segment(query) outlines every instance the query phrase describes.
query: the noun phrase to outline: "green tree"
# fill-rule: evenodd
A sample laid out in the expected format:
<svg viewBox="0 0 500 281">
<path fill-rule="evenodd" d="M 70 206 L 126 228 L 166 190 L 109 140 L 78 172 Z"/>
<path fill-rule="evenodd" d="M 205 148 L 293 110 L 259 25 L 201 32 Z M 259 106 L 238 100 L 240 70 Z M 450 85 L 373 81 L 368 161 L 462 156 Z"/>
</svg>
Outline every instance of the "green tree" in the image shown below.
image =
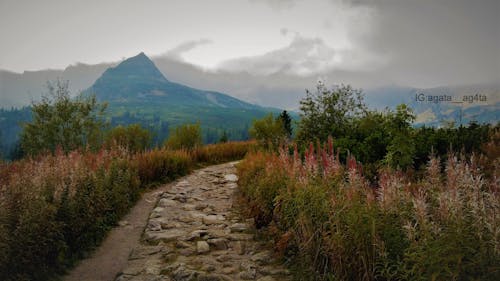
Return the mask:
<svg viewBox="0 0 500 281">
<path fill-rule="evenodd" d="M 127 148 L 130 152 L 137 152 L 142 151 L 149 147 L 151 143 L 152 136 L 150 132 L 146 129 L 142 128 L 139 124 L 133 124 L 125 127 L 121 125 L 114 128 L 108 132 L 106 136 L 105 143 L 107 147 L 115 146 L 119 146 Z"/>
<path fill-rule="evenodd" d="M 85 97 L 81 95 L 74 99 L 71 98 L 68 88 L 68 82 L 57 81 L 56 83 L 47 83 L 48 90 L 48 94 L 43 96 L 41 101 L 32 105 L 33 121 L 23 124 L 23 130 L 21 134 L 21 145 L 24 152 L 29 155 L 36 155 L 43 152 L 54 152 L 57 148 L 61 148 L 64 152 L 68 152 L 77 148 L 88 146 L 93 149 L 97 148 L 101 145 L 103 136 L 103 130 L 106 124 L 103 117 L 107 104 L 98 104 L 95 96 Z"/>
<path fill-rule="evenodd" d="M 201 128 L 199 123 L 195 124 L 187 124 L 176 127 L 173 133 L 169 137 L 165 143 L 165 146 L 170 149 L 192 149 L 202 145 L 202 137 Z"/>
<path fill-rule="evenodd" d="M 319 140 L 325 142 L 330 135 L 336 138 L 343 137 L 349 134 L 354 120 L 366 114 L 367 109 L 363 101 L 362 91 L 354 89 L 348 85 L 342 85 L 329 90 L 323 83 L 319 82 L 315 93 L 314 94 L 307 90 L 305 98 L 300 101 L 301 119 L 298 125 L 297 140 L 303 144 L 312 141 Z"/>
<path fill-rule="evenodd" d="M 385 160 L 387 164 L 394 168 L 400 168 L 405 169 L 413 165 L 413 161 L 415 156 L 416 150 L 413 132 L 411 125 L 415 119 L 415 117 L 411 109 L 404 104 L 402 104 L 397 106 L 395 114 L 389 115 L 387 129 L 390 135 L 391 140 L 387 148 L 387 153 L 385 157 Z"/>
<path fill-rule="evenodd" d="M 263 146 L 267 148 L 274 148 L 278 147 L 281 143 L 285 141 L 287 137 L 287 134 L 284 128 L 283 123 L 281 118 L 274 118 L 273 114 L 269 112 L 269 114 L 261 119 L 255 120 L 253 121 L 252 126 L 249 131 L 250 136 L 255 139 Z"/>
<path fill-rule="evenodd" d="M 228 135 L 226 131 L 227 130 L 224 130 L 222 135 L 221 136 L 219 140 L 219 143 L 224 143 L 228 142 Z"/>
<path fill-rule="evenodd" d="M 281 114 L 277 117 L 280 118 L 283 125 L 283 127 L 286 133 L 287 138 L 290 139 L 291 139 L 293 133 L 291 121 L 291 117 L 290 116 L 286 110 L 283 110 Z"/>
</svg>

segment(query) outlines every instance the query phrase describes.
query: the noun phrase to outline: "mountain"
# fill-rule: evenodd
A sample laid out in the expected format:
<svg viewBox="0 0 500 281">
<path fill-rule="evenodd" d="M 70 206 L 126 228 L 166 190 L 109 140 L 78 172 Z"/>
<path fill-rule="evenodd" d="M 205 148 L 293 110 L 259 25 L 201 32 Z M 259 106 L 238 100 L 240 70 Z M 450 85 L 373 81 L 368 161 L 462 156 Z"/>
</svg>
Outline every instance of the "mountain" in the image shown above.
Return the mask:
<svg viewBox="0 0 500 281">
<path fill-rule="evenodd" d="M 138 55 L 130 58 L 122 62 L 115 67 L 109 68 L 96 81 L 86 92 L 90 92 L 95 93 L 98 99 L 112 103 L 141 103 L 146 105 L 151 104 L 160 105 L 170 107 L 179 107 L 183 106 L 192 107 L 205 107 L 262 110 L 264 108 L 247 103 L 227 95 L 218 92 L 195 89 L 184 85 L 167 80 L 154 64 L 143 52 Z"/>
<path fill-rule="evenodd" d="M 168 80 L 156 66 L 143 52 L 136 56 L 126 59 L 119 64 L 104 71 L 91 87 L 84 91 L 85 95 L 94 94 L 99 101 L 108 103 L 108 112 L 112 125 L 123 125 L 133 123 L 139 123 L 156 133 L 156 143 L 161 142 L 168 134 L 168 130 L 182 124 L 199 122 L 202 128 L 204 136 L 204 141 L 209 143 L 217 141 L 224 132 L 233 140 L 248 139 L 248 129 L 254 119 L 260 118 L 270 112 L 277 112 L 281 110 L 270 108 L 266 108 L 245 102 L 220 92 L 196 89 L 185 85 Z"/>
</svg>

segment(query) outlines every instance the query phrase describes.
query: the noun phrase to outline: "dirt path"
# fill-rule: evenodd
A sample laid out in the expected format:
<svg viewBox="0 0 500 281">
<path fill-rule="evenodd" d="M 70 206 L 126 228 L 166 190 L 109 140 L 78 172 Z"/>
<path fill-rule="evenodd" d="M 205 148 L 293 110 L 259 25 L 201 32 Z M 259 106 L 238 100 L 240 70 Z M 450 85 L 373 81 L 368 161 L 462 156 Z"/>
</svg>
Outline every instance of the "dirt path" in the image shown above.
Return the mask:
<svg viewBox="0 0 500 281">
<path fill-rule="evenodd" d="M 124 218 L 119 224 L 121 226 L 112 229 L 100 246 L 89 258 L 83 260 L 67 275 L 63 277 L 63 281 L 105 281 L 114 280 L 116 276 L 126 265 L 131 251 L 140 244 L 140 239 L 146 226 L 149 216 L 156 204 L 160 195 L 166 190 L 172 187 L 175 183 L 171 183 L 163 186 L 156 190 L 145 193 L 138 202 Z"/>
<path fill-rule="evenodd" d="M 128 223 L 113 230 L 94 256 L 82 262 L 65 280 L 148 281 L 216 281 L 249 280 L 267 281 L 290 280 L 288 271 L 274 261 L 270 251 L 261 242 L 254 240 L 254 227 L 251 220 L 245 220 L 239 217 L 232 205 L 234 193 L 237 187 L 234 163 L 228 163 L 198 170 L 177 182 L 163 187 L 145 195 L 124 220 Z"/>
</svg>

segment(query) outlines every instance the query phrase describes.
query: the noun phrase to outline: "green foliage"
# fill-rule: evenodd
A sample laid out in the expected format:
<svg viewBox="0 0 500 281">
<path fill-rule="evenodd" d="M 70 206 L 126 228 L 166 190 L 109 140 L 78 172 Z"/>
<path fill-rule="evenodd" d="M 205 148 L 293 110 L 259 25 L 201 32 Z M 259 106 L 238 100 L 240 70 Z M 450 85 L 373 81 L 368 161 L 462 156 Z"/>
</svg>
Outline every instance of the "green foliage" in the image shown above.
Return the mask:
<svg viewBox="0 0 500 281">
<path fill-rule="evenodd" d="M 266 227 L 276 246 L 276 250 L 292 263 L 296 280 L 497 280 L 500 276 L 500 247 L 497 227 L 500 222 L 497 214 L 500 210 L 496 179 L 486 180 L 476 168 L 477 163 L 449 156 L 444 174 L 441 170 L 440 161 L 434 157 L 429 161 L 424 179 L 415 181 L 388 167 L 380 171 L 377 190 L 371 187 L 361 173 L 361 165 L 351 157 L 344 168 L 332 149 L 318 147 L 315 152 L 311 146 L 301 160 L 296 150 L 292 156 L 284 149 L 279 154 L 258 152 L 249 154 L 238 166 L 239 181 L 244 208 L 252 216 L 260 227 Z"/>
<path fill-rule="evenodd" d="M 387 130 L 391 139 L 387 149 L 387 153 L 385 156 L 385 160 L 388 165 L 394 168 L 407 168 L 413 165 L 413 160 L 415 152 L 415 145 L 411 125 L 415 118 L 410 109 L 405 105 L 403 104 L 398 106 L 395 114 L 388 115 Z"/>
<path fill-rule="evenodd" d="M 270 113 L 262 119 L 254 120 L 252 126 L 249 131 L 250 136 L 255 139 L 263 146 L 267 148 L 276 148 L 287 139 L 287 133 L 285 130 L 284 125 L 280 117 L 274 118 L 272 113 Z"/>
<path fill-rule="evenodd" d="M 228 136 L 226 131 L 224 129 L 223 133 L 220 138 L 218 142 L 220 143 L 224 143 L 228 142 Z"/>
<path fill-rule="evenodd" d="M 202 138 L 200 124 L 198 123 L 196 124 L 187 124 L 177 127 L 174 131 L 169 137 L 164 145 L 170 149 L 186 149 L 190 150 L 202 145 Z"/>
<path fill-rule="evenodd" d="M 149 147 L 152 138 L 151 134 L 148 130 L 144 129 L 138 124 L 135 124 L 124 127 L 125 126 L 118 126 L 109 131 L 106 135 L 105 140 L 105 144 L 107 147 L 118 146 L 123 147 L 127 149 L 132 152 L 137 152 L 142 151 Z"/>
<path fill-rule="evenodd" d="M 104 125 L 102 118 L 107 105 L 99 105 L 94 97 L 85 98 L 80 96 L 74 100 L 70 97 L 67 82 L 57 81 L 55 85 L 48 83 L 48 95 L 43 97 L 42 101 L 32 105 L 33 121 L 24 124 L 21 136 L 21 143 L 24 152 L 30 155 L 37 155 L 44 152 L 50 152 L 54 153 L 57 148 L 61 148 L 64 152 L 68 152 L 77 148 L 88 146 L 95 149 L 99 147 L 102 141 L 102 132 Z"/>
<path fill-rule="evenodd" d="M 305 144 L 310 141 L 314 142 L 317 140 L 326 141 L 329 135 L 338 138 L 348 134 L 351 128 L 353 120 L 364 115 L 366 111 L 366 107 L 363 101 L 363 96 L 361 90 L 357 90 L 348 85 L 344 85 L 338 86 L 330 91 L 323 83 L 319 82 L 317 86 L 316 93 L 307 92 L 307 97 L 300 101 L 301 119 L 298 125 L 298 129 L 297 138 L 300 143 Z"/>
<path fill-rule="evenodd" d="M 277 117 L 282 120 L 281 121 L 283 125 L 284 130 L 288 139 L 291 139 L 293 133 L 291 121 L 291 117 L 290 116 L 286 110 L 285 110 L 281 112 L 281 114 Z"/>
</svg>

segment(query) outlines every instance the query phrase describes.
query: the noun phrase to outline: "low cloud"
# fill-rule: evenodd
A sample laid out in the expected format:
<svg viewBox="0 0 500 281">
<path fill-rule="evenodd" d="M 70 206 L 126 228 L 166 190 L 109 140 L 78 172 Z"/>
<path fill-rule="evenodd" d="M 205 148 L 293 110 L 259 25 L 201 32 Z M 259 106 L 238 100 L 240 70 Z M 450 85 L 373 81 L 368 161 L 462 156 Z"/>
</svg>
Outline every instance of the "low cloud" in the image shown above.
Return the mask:
<svg viewBox="0 0 500 281">
<path fill-rule="evenodd" d="M 192 50 L 200 46 L 213 43 L 213 41 L 209 39 L 203 38 L 204 39 L 194 40 L 188 41 L 181 44 L 166 52 L 166 56 L 179 60 L 183 60 L 182 56 L 183 54 Z"/>
<path fill-rule="evenodd" d="M 276 10 L 291 9 L 296 3 L 297 2 L 301 0 L 250 0 L 251 2 L 260 3 L 268 5 L 272 8 Z"/>
<path fill-rule="evenodd" d="M 283 48 L 271 51 L 262 55 L 250 57 L 239 58 L 225 61 L 218 65 L 218 69 L 235 72 L 247 72 L 252 74 L 265 75 L 280 73 L 278 72 L 303 76 L 325 71 L 332 68 L 337 64 L 339 59 L 338 54 L 334 49 L 326 45 L 322 39 L 316 38 L 308 38 L 296 36 L 290 44 Z M 289 32 L 285 29 L 282 29 L 282 34 Z"/>
</svg>

